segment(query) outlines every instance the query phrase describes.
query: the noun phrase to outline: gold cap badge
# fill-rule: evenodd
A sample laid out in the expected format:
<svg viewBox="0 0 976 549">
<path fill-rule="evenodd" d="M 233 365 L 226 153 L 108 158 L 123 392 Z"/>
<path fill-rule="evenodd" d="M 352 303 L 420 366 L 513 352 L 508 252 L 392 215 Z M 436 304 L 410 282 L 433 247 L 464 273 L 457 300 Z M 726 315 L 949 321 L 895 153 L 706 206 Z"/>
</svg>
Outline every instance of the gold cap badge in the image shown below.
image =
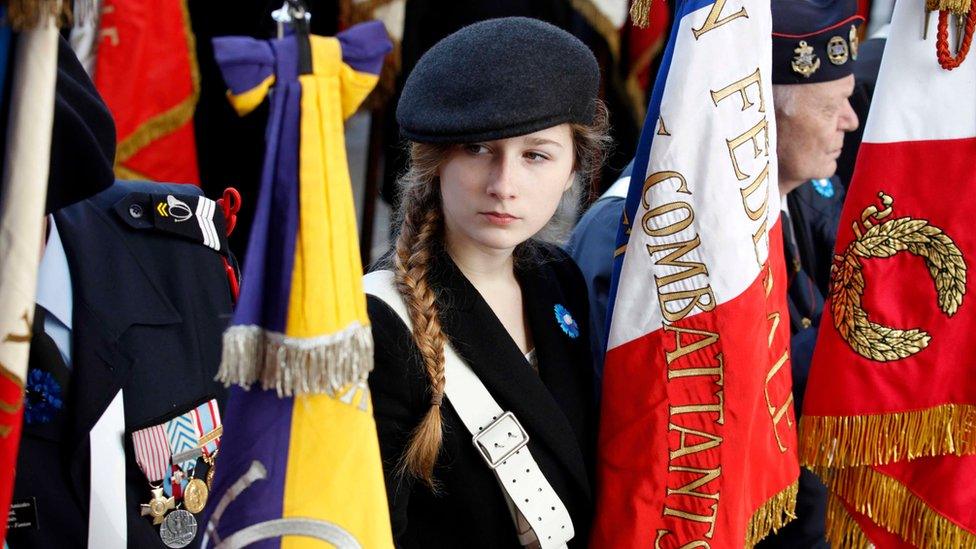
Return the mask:
<svg viewBox="0 0 976 549">
<path fill-rule="evenodd" d="M 840 36 L 834 36 L 828 41 L 827 50 L 828 58 L 833 65 L 842 65 L 847 62 L 849 54 L 848 43 Z"/>
<path fill-rule="evenodd" d="M 809 46 L 807 42 L 801 40 L 798 45 L 794 50 L 796 54 L 791 63 L 792 69 L 797 73 L 801 75 L 805 78 L 808 78 L 818 70 L 820 66 L 820 61 L 814 52 L 813 47 Z"/>
</svg>

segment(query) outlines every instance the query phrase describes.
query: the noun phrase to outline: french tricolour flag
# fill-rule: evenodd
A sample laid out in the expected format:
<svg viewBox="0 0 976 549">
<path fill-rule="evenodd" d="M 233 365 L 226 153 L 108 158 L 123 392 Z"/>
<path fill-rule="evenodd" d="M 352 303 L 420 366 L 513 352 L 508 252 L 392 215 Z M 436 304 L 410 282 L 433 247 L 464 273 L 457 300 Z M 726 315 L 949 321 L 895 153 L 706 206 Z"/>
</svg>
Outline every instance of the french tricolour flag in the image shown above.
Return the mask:
<svg viewBox="0 0 976 549">
<path fill-rule="evenodd" d="M 678 0 L 673 28 L 648 109 L 618 242 L 603 389 L 598 468 L 598 510 L 592 545 L 616 548 L 740 547 L 752 544 L 789 520 L 795 501 L 798 471 L 789 356 L 789 327 L 777 181 L 776 138 L 771 86 L 771 24 L 769 0 Z"/>
</svg>

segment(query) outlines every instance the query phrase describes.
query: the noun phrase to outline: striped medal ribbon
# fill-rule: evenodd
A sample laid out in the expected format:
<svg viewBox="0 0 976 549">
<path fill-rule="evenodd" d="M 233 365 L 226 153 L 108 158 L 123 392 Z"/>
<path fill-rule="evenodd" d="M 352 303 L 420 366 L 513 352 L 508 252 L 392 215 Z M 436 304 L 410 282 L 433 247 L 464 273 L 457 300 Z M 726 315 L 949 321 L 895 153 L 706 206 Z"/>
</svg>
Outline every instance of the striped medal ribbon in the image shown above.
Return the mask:
<svg viewBox="0 0 976 549">
<path fill-rule="evenodd" d="M 161 424 L 136 431 L 132 434 L 135 456 L 138 465 L 152 485 L 162 481 L 169 471 L 171 452 L 164 426 Z"/>
<path fill-rule="evenodd" d="M 201 433 L 197 443 L 205 457 L 209 457 L 215 454 L 219 447 L 220 439 L 223 429 L 218 405 L 215 399 L 211 400 L 197 407 L 193 412 L 196 422 L 197 433 Z"/>
<path fill-rule="evenodd" d="M 164 486 L 166 493 L 178 499 L 182 498 L 183 489 L 189 481 L 190 474 L 196 463 L 197 458 L 202 454 L 197 444 L 201 434 L 197 431 L 196 408 L 172 419 L 165 424 L 165 430 L 171 453 L 171 462 Z"/>
<path fill-rule="evenodd" d="M 175 508 L 175 501 L 173 497 L 164 494 L 164 487 L 160 487 L 157 483 L 164 480 L 164 486 L 169 483 L 163 479 L 168 478 L 171 473 L 171 451 L 164 425 L 160 424 L 133 432 L 132 437 L 137 464 L 144 473 L 149 481 L 152 495 L 150 501 L 140 506 L 140 511 L 142 516 L 150 517 L 154 525 L 160 525 L 168 512 Z"/>
</svg>

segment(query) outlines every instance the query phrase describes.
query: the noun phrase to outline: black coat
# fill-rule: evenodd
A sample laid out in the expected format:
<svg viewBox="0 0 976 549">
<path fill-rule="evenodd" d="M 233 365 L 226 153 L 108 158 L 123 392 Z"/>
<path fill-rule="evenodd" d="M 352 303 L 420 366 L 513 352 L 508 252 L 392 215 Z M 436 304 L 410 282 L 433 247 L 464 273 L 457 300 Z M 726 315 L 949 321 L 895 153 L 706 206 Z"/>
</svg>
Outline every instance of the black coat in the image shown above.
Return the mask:
<svg viewBox="0 0 976 549">
<path fill-rule="evenodd" d="M 539 266 L 518 271 L 526 315 L 538 358 L 539 372 L 535 372 L 482 297 L 445 254 L 432 261 L 430 283 L 438 290 L 437 302 L 443 329 L 457 353 L 476 373 L 503 410 L 514 412 L 530 436 L 528 447 L 545 476 L 568 509 L 576 531 L 570 547 L 586 547 L 592 512 L 592 468 L 596 425 L 589 346 L 587 293 L 579 269 L 562 251 L 547 250 L 548 259 Z M 498 481 L 471 442 L 471 437 L 447 397 L 442 406 L 444 440 L 435 471 L 440 491 L 435 494 L 422 483 L 396 471 L 409 436 L 429 408 L 430 397 L 420 355 L 405 325 L 385 303 L 374 297 L 368 297 L 368 309 L 375 341 L 375 368 L 369 379 L 382 454 L 394 536 L 398 547 L 438 547 L 491 548 L 519 547 L 515 527 Z M 574 339 L 562 331 L 553 310 L 557 303 L 567 307 L 582 330 Z"/>
<path fill-rule="evenodd" d="M 136 229 L 112 206 L 130 192 L 200 194 L 196 187 L 151 183 L 118 182 L 102 194 L 54 213 L 69 265 L 73 291 L 72 361 L 66 400 L 55 421 L 56 429 L 25 425 L 18 457 L 14 499 L 36 497 L 39 528 L 10 530 L 7 540 L 11 547 L 82 547 L 87 545 L 90 477 L 89 433 L 120 389 L 123 393 L 125 422 L 127 534 L 129 547 L 164 547 L 150 518 L 140 516 L 140 505 L 150 501 L 149 482 L 136 464 L 130 432 L 171 419 L 214 397 L 222 399 L 222 388 L 213 380 L 220 361 L 222 332 L 232 311 L 230 290 L 219 255 L 203 245 L 152 229 Z M 43 367 L 44 356 L 31 356 L 32 367 Z"/>
</svg>

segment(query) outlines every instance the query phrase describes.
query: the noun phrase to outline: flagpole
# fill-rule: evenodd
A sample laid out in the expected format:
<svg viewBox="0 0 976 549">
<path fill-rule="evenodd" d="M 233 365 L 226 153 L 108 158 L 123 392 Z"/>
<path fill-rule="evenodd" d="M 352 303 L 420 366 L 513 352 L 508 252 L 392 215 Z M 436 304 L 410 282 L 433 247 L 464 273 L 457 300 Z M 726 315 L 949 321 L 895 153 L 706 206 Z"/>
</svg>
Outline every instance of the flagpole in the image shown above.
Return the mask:
<svg viewBox="0 0 976 549">
<path fill-rule="evenodd" d="M 38 269 L 43 233 L 42 219 L 44 214 L 49 169 L 58 46 L 58 30 L 51 15 L 43 14 L 42 22 L 34 28 L 20 31 L 13 65 L 10 108 L 0 201 L 0 512 L 6 517 L 12 493 L 17 451 L 20 436 L 24 387 L 26 376 Z M 5 538 L 7 521 L 0 522 L 0 538 Z"/>
</svg>

